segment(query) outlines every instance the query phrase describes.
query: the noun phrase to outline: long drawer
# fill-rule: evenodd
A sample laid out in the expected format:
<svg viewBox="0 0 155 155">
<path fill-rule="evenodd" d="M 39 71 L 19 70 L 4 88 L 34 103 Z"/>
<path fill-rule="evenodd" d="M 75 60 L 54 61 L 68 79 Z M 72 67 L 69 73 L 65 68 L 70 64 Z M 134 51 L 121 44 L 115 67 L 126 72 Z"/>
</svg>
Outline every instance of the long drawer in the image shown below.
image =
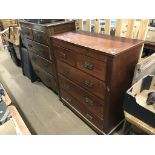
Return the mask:
<svg viewBox="0 0 155 155">
<path fill-rule="evenodd" d="M 44 84 L 48 87 L 52 89 L 56 92 L 58 92 L 57 87 L 57 86 L 54 76 L 53 76 L 49 74 L 44 71 L 34 63 L 32 63 L 33 67 L 33 68 L 35 72 Z"/>
<path fill-rule="evenodd" d="M 89 121 L 94 125 L 101 130 L 103 130 L 103 119 L 100 119 L 90 112 L 85 106 L 80 103 L 73 97 L 68 93 L 67 92 L 62 90 L 61 93 L 62 100 L 63 99 L 69 104 L 75 109 L 77 110 L 75 111 L 78 111 L 83 117 Z"/>
<path fill-rule="evenodd" d="M 55 71 L 55 67 L 52 61 L 49 61 L 39 56 L 31 51 L 30 53 L 29 51 L 30 59 L 31 57 L 31 62 L 32 62 L 38 65 L 39 66 L 45 71 L 49 73 L 54 76 L 55 76 L 56 72 Z"/>
<path fill-rule="evenodd" d="M 103 100 L 100 99 L 88 92 L 74 83 L 69 80 L 63 76 L 59 74 L 59 84 L 61 89 L 66 91 L 70 94 L 76 99 L 83 104 L 86 108 L 98 117 L 102 119 L 103 119 L 103 111 L 104 107 Z"/>
<path fill-rule="evenodd" d="M 27 45 L 28 49 L 33 51 L 34 52 L 38 55 L 48 60 L 53 60 L 52 56 L 51 58 L 49 47 L 44 45 L 31 40 L 27 39 Z"/>
<path fill-rule="evenodd" d="M 104 82 L 93 77 L 73 67 L 69 66 L 69 65 L 62 62 L 58 60 L 57 61 L 57 66 L 58 72 L 62 74 L 66 77 L 70 79 L 82 87 L 86 89 L 90 92 L 103 99 L 104 99 L 105 93 L 105 84 Z"/>
</svg>

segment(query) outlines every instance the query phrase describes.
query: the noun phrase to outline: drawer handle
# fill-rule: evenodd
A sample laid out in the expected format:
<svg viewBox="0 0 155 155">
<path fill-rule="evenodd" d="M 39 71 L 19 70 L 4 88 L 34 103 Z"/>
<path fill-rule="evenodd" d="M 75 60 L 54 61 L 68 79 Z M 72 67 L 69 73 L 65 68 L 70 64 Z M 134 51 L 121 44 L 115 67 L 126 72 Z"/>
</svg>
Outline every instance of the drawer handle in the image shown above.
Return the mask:
<svg viewBox="0 0 155 155">
<path fill-rule="evenodd" d="M 91 115 L 87 114 L 86 113 L 86 117 L 90 120 L 94 119 L 93 118 Z"/>
<path fill-rule="evenodd" d="M 85 63 L 84 67 L 89 70 L 93 70 L 94 66 L 94 65 L 88 62 L 85 62 Z"/>
<path fill-rule="evenodd" d="M 28 47 L 30 48 L 34 47 L 30 44 L 28 44 Z"/>
<path fill-rule="evenodd" d="M 69 74 L 69 69 L 64 69 L 64 74 L 67 75 Z"/>
<path fill-rule="evenodd" d="M 94 104 L 93 105 L 93 100 L 89 99 L 91 98 L 85 97 L 85 102 L 90 105 L 93 106 Z"/>
<path fill-rule="evenodd" d="M 72 100 L 71 98 L 67 97 L 66 96 L 66 101 L 69 102 L 73 101 Z"/>
<path fill-rule="evenodd" d="M 62 52 L 59 53 L 61 58 L 66 59 L 66 53 Z"/>
<path fill-rule="evenodd" d="M 94 85 L 91 81 L 87 80 L 86 79 L 84 85 L 88 88 L 93 88 L 93 84 Z"/>
<path fill-rule="evenodd" d="M 65 89 L 69 89 L 69 86 L 67 84 L 63 84 L 63 88 Z"/>
</svg>

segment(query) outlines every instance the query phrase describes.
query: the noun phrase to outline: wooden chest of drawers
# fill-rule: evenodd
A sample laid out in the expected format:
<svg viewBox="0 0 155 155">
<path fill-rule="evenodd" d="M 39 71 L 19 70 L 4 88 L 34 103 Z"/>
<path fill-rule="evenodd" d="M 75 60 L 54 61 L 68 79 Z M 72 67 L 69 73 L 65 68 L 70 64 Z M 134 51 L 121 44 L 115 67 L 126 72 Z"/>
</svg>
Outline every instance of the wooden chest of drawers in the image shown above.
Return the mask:
<svg viewBox="0 0 155 155">
<path fill-rule="evenodd" d="M 125 92 L 131 85 L 132 80 L 135 66 L 138 60 L 139 55 L 143 42 L 141 41 L 122 38 L 116 38 L 102 35 L 98 34 L 93 34 L 86 32 L 67 32 L 61 34 L 55 35 L 51 37 L 51 44 L 54 51 L 54 56 L 56 60 L 60 93 L 60 100 L 66 105 L 99 134 L 110 134 L 121 121 L 123 117 L 122 105 Z"/>
<path fill-rule="evenodd" d="M 25 21 L 27 20 L 21 20 L 20 23 L 22 31 L 21 32 L 24 37 L 26 41 L 26 46 L 27 46 L 31 61 L 33 67 L 35 72 L 37 75 L 42 81 L 42 82 L 53 90 L 58 93 L 58 89 L 56 76 L 55 61 L 53 57 L 53 52 L 49 44 L 49 40 L 50 36 L 56 34 L 64 32 L 71 31 L 75 30 L 75 21 L 55 20 L 49 22 L 53 22 L 51 23 L 49 23 L 39 24 L 37 20 Z M 50 21 L 49 20 L 45 20 L 48 22 Z"/>
</svg>

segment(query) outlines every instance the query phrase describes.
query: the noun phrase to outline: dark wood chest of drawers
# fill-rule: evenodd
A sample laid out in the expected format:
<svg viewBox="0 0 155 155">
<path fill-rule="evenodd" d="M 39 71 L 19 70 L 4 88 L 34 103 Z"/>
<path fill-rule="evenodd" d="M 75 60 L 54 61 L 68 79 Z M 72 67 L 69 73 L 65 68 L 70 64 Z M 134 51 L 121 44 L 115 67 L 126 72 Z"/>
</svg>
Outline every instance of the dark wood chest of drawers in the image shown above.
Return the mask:
<svg viewBox="0 0 155 155">
<path fill-rule="evenodd" d="M 25 43 L 28 49 L 29 54 L 34 71 L 44 84 L 56 92 L 58 92 L 58 89 L 56 76 L 55 61 L 53 57 L 53 52 L 49 44 L 50 36 L 52 36 L 52 35 L 64 32 L 71 31 L 75 30 L 75 21 L 55 20 L 52 21 L 52 23 L 48 23 L 49 22 L 47 19 L 47 23 L 41 24 L 39 24 L 38 25 L 37 20 L 25 21 L 27 20 L 21 20 L 20 23 L 21 28 L 21 32 L 23 36 L 26 43 Z"/>
<path fill-rule="evenodd" d="M 85 32 L 68 32 L 56 35 L 51 37 L 51 44 L 54 51 L 54 56 L 56 60 L 60 93 L 60 100 L 66 105 L 81 118 L 99 134 L 107 134 L 111 133 L 116 126 L 120 123 L 123 118 L 122 104 L 125 92 L 131 85 L 132 80 L 135 66 L 138 61 L 139 54 L 142 46 L 142 41 L 128 39 L 122 38 L 111 37 L 98 34 L 93 34 Z"/>
</svg>

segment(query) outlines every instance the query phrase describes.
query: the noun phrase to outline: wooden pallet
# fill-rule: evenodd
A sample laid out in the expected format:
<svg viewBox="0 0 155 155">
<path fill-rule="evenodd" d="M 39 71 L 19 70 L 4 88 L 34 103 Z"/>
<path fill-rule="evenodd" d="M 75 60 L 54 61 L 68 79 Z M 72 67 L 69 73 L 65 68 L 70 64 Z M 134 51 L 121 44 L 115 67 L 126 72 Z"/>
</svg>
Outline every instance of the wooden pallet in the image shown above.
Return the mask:
<svg viewBox="0 0 155 155">
<path fill-rule="evenodd" d="M 115 31 L 115 36 L 120 37 L 122 37 L 134 39 L 145 40 L 148 28 L 149 20 L 150 19 L 144 19 L 140 20 L 130 19 L 129 20 L 123 19 L 118 19 L 116 20 Z M 101 20 L 99 19 L 95 19 L 94 25 L 93 26 L 90 19 L 85 20 L 79 19 L 77 19 L 76 22 L 76 29 L 82 31 L 87 31 L 91 32 L 92 25 L 93 27 L 94 27 L 94 31 L 97 33 L 102 33 L 108 35 L 110 35 L 111 27 L 111 20 L 109 19 L 105 19 L 105 23 L 104 30 L 103 32 L 100 25 Z M 142 54 L 143 49 L 142 49 L 139 57 L 139 61 L 140 61 Z M 86 27 L 84 30 L 84 24 L 86 21 Z"/>
</svg>

